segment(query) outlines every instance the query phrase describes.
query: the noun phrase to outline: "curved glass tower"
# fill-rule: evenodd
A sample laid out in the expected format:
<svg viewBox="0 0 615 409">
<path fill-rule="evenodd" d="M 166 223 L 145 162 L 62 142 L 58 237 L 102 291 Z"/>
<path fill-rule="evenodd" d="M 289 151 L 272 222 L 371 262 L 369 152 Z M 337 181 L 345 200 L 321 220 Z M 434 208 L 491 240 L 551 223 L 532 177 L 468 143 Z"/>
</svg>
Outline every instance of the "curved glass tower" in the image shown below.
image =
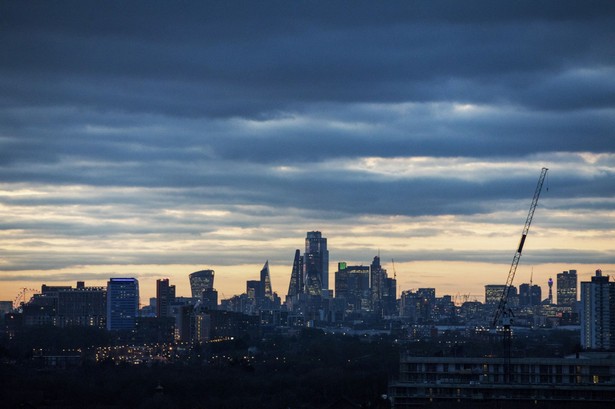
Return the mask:
<svg viewBox="0 0 615 409">
<path fill-rule="evenodd" d="M 207 290 L 209 291 L 213 290 L 214 280 L 214 270 L 202 270 L 193 273 L 189 275 L 189 279 L 191 288 L 192 298 L 200 298 L 203 292 Z"/>
</svg>

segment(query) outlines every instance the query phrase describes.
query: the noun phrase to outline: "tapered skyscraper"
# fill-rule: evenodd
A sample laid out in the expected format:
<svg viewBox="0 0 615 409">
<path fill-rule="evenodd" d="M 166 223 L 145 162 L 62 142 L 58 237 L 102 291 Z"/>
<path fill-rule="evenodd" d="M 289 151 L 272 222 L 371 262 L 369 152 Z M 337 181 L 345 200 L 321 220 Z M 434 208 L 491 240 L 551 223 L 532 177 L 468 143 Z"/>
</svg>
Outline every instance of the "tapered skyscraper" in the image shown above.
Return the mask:
<svg viewBox="0 0 615 409">
<path fill-rule="evenodd" d="M 287 296 L 291 297 L 295 296 L 304 292 L 303 267 L 303 258 L 301 257 L 301 253 L 298 248 L 295 253 L 289 286 L 288 292 Z"/>
<path fill-rule="evenodd" d="M 317 231 L 307 232 L 305 243 L 305 251 L 303 261 L 305 288 L 307 295 L 321 295 L 323 289 L 328 289 L 329 275 L 329 271 L 328 267 L 329 261 L 329 253 L 327 249 L 327 239 L 322 237 L 321 232 Z"/>
<path fill-rule="evenodd" d="M 260 273 L 260 279 L 262 295 L 265 298 L 267 298 L 273 301 L 273 295 L 271 281 L 270 273 L 268 264 L 267 260 Z"/>
</svg>

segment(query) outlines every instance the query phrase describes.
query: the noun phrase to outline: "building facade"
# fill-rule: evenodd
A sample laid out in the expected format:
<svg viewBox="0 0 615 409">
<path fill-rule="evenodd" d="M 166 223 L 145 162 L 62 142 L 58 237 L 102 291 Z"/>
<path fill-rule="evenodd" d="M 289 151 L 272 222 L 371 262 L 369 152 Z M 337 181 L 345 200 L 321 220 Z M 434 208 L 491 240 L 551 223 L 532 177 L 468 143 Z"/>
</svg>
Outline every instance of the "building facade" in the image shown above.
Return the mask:
<svg viewBox="0 0 615 409">
<path fill-rule="evenodd" d="M 207 290 L 214 290 L 214 270 L 200 270 L 189 275 L 189 278 L 192 296 L 194 298 L 201 298 L 203 292 Z"/>
<path fill-rule="evenodd" d="M 615 283 L 609 281 L 609 276 L 603 276 L 601 270 L 596 270 L 595 276 L 591 277 L 591 282 L 581 282 L 581 346 L 585 349 L 604 350 L 608 350 L 615 347 Z"/>
<path fill-rule="evenodd" d="M 134 330 L 139 308 L 139 284 L 137 279 L 133 278 L 111 278 L 107 284 L 107 320 L 106 325 L 108 330 L 113 331 L 117 331 Z"/>
<path fill-rule="evenodd" d="M 176 289 L 175 285 L 170 285 L 169 279 L 159 279 L 156 283 L 156 317 L 161 318 L 170 316 L 170 307 L 175 301 L 176 293 Z"/>
<path fill-rule="evenodd" d="M 468 358 L 446 357 L 418 357 L 403 353 L 400 360 L 400 369 L 399 380 L 389 383 L 389 395 L 392 399 L 394 408 L 412 408 L 430 405 L 436 407 L 556 407 L 561 404 L 576 403 L 565 407 L 582 407 L 590 402 L 611 403 L 615 400 L 615 356 L 607 354 L 588 354 L 583 356 L 562 358 L 513 358 L 509 361 L 505 358 L 475 357 Z"/>
<path fill-rule="evenodd" d="M 570 270 L 557 274 L 556 278 L 557 286 L 557 305 L 561 307 L 569 307 L 572 311 L 576 311 L 577 305 L 577 270 Z"/>
<path fill-rule="evenodd" d="M 305 290 L 308 295 L 317 296 L 322 295 L 322 290 L 329 290 L 329 252 L 327 248 L 327 239 L 322 236 L 321 232 L 317 231 L 307 232 L 307 236 L 305 240 L 305 251 L 303 259 Z"/>
</svg>

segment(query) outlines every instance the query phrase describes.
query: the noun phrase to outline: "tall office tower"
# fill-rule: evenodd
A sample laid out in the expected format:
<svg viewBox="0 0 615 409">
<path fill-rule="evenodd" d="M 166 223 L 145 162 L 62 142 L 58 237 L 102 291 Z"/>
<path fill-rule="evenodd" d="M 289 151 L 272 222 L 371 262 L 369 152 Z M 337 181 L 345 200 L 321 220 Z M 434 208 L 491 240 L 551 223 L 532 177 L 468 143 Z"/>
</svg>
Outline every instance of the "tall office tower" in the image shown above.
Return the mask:
<svg viewBox="0 0 615 409">
<path fill-rule="evenodd" d="M 329 253 L 327 249 L 327 239 L 322 237 L 321 232 L 317 231 L 307 232 L 305 244 L 304 262 L 303 260 L 306 293 L 310 295 L 321 295 L 323 289 L 328 289 L 328 281 L 329 271 L 328 267 L 329 259 Z"/>
<path fill-rule="evenodd" d="M 602 276 L 602 270 L 596 270 L 596 274 L 592 277 L 590 282 L 581 282 L 581 346 L 586 349 L 592 349 L 607 350 L 615 346 L 615 283 L 609 281 L 609 276 Z"/>
<path fill-rule="evenodd" d="M 541 304 L 541 287 L 537 285 L 532 285 L 526 283 L 519 285 L 519 307 L 529 307 Z"/>
<path fill-rule="evenodd" d="M 557 274 L 557 305 L 563 307 L 571 307 L 573 312 L 576 311 L 577 297 L 577 270 L 570 270 Z"/>
<path fill-rule="evenodd" d="M 246 282 L 246 292 L 248 299 L 252 300 L 253 301 L 258 301 L 262 300 L 262 290 L 261 281 L 259 280 L 249 280 L 247 281 Z"/>
<path fill-rule="evenodd" d="M 384 295 L 386 291 L 385 284 L 386 286 L 387 273 L 385 269 L 383 269 L 380 263 L 380 256 L 375 256 L 370 266 L 370 282 L 372 295 L 372 299 L 373 309 L 378 311 L 382 309 L 382 300 Z"/>
<path fill-rule="evenodd" d="M 335 298 L 344 298 L 348 297 L 348 280 L 349 270 L 346 268 L 348 267 L 346 262 L 338 262 L 338 269 L 335 274 L 335 280 L 334 284 L 335 288 Z"/>
<path fill-rule="evenodd" d="M 273 295 L 271 281 L 270 273 L 268 263 L 268 259 L 260 272 L 261 289 L 263 297 L 273 301 Z"/>
<path fill-rule="evenodd" d="M 298 248 L 295 253 L 289 286 L 287 297 L 291 297 L 295 296 L 304 292 L 303 271 L 303 258 L 301 257 L 301 253 Z"/>
<path fill-rule="evenodd" d="M 338 264 L 338 270 L 335 275 L 335 294 L 336 298 L 344 298 L 347 305 L 351 306 L 353 311 L 367 311 L 371 310 L 371 291 L 369 285 L 369 278 L 370 268 L 367 266 L 349 266 L 343 261 Z"/>
<path fill-rule="evenodd" d="M 397 304 L 396 291 L 397 293 L 396 278 L 385 278 L 385 291 L 383 291 L 383 296 L 382 300 L 383 306 L 383 315 L 392 315 L 396 313 L 397 308 Z"/>
<path fill-rule="evenodd" d="M 175 300 L 176 293 L 176 289 L 175 285 L 169 285 L 169 279 L 159 279 L 156 283 L 156 317 L 160 318 L 170 316 L 170 306 Z"/>
<path fill-rule="evenodd" d="M 107 284 L 107 330 L 134 330 L 139 307 L 139 289 L 138 280 L 134 278 L 111 278 Z"/>
<path fill-rule="evenodd" d="M 202 270 L 189 274 L 189 279 L 191 288 L 192 298 L 200 298 L 205 290 L 213 290 L 214 286 L 214 270 Z"/>
</svg>

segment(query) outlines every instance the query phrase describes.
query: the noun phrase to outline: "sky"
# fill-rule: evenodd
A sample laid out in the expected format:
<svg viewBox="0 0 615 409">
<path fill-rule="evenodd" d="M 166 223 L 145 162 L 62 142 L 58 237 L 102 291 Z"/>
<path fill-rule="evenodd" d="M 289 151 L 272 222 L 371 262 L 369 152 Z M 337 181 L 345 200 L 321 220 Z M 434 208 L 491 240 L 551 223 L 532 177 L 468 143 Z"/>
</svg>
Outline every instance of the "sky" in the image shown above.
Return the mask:
<svg viewBox="0 0 615 409">
<path fill-rule="evenodd" d="M 572 268 L 586 281 L 596 269 L 615 276 L 615 3 L 611 1 L 274 1 L 124 2 L 5 0 L 0 7 L 0 300 L 14 300 L 23 288 L 40 289 L 41 284 L 105 285 L 109 277 L 138 277 L 143 304 L 155 294 L 155 279 L 169 278 L 180 295 L 189 295 L 188 273 L 203 269 L 216 270 L 215 286 L 223 299 L 245 291 L 245 280 L 256 279 L 263 264 L 269 259 L 273 288 L 283 299 L 287 292 L 295 248 L 303 249 L 306 231 L 320 231 L 329 240 L 331 284 L 338 262 L 368 265 L 378 253 L 390 276 L 396 274 L 399 291 L 436 286 L 438 297 L 447 294 L 482 300 L 485 284 L 505 284 L 542 166 L 549 169 L 514 284 L 532 281 L 546 290 L 547 279 Z"/>
</svg>

